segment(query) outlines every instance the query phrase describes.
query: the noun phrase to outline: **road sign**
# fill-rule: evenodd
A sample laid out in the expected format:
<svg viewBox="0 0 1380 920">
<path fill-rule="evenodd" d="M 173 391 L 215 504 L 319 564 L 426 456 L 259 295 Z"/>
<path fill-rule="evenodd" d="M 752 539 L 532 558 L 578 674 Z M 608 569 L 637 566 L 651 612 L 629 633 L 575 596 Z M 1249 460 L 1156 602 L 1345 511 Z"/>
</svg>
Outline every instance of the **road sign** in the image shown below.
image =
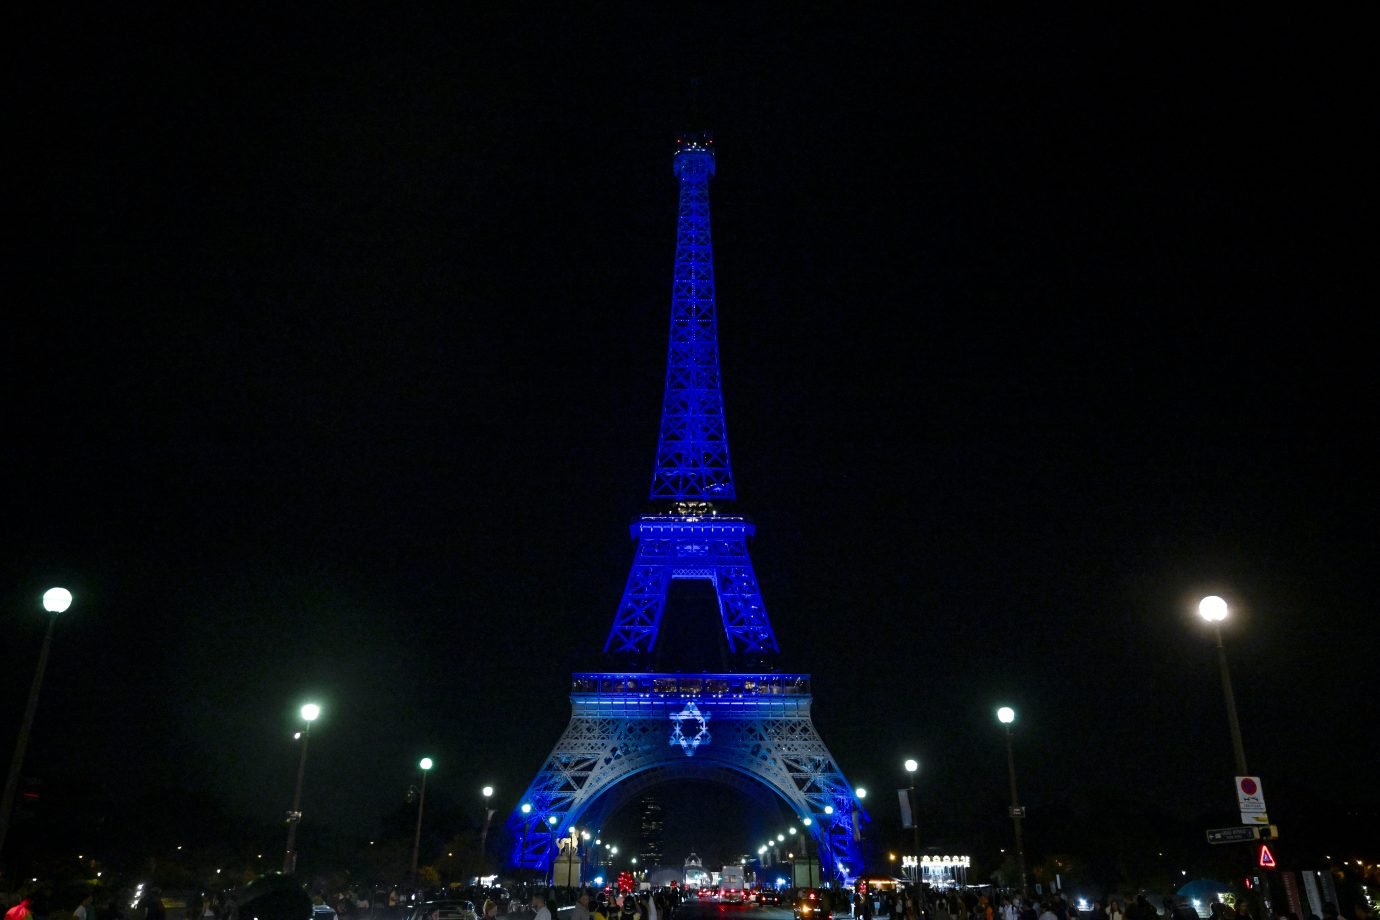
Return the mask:
<svg viewBox="0 0 1380 920">
<path fill-rule="evenodd" d="M 1249 842 L 1274 839 L 1278 837 L 1278 829 L 1276 825 L 1253 826 L 1237 826 L 1215 829 L 1210 829 L 1206 831 L 1207 841 L 1211 844 L 1223 844 Z"/>
<path fill-rule="evenodd" d="M 1009 817 L 1014 818 L 1024 818 L 1026 815 L 1026 811 L 1025 806 L 1009 806 Z"/>
<path fill-rule="evenodd" d="M 1276 861 L 1267 844 L 1260 844 L 1259 864 L 1262 868 L 1269 869 L 1273 869 L 1277 868 Z"/>
<path fill-rule="evenodd" d="M 1249 825 L 1269 823 L 1260 778 L 1252 776 L 1236 776 L 1235 787 L 1242 824 Z"/>
<path fill-rule="evenodd" d="M 1257 839 L 1255 827 L 1247 826 L 1238 826 L 1225 828 L 1209 829 L 1206 833 L 1209 844 L 1220 844 L 1246 842 L 1251 842 Z"/>
</svg>

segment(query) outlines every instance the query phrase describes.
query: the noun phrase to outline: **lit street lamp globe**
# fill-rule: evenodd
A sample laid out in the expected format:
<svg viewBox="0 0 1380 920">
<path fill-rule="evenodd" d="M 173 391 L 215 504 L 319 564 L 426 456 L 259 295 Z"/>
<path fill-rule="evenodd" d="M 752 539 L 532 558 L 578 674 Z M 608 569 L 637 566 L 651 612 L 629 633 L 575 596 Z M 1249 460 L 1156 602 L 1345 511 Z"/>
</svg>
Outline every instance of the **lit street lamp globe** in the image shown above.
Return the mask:
<svg viewBox="0 0 1380 920">
<path fill-rule="evenodd" d="M 780 842 L 784 842 L 785 838 L 784 834 L 778 834 L 777 837 L 777 841 Z"/>
<path fill-rule="evenodd" d="M 428 757 L 425 757 L 420 760 L 419 765 L 420 769 L 424 771 L 428 771 L 433 767 L 434 763 L 432 759 Z"/>
<path fill-rule="evenodd" d="M 1219 622 L 1225 620 L 1228 614 L 1228 607 L 1224 599 L 1214 595 L 1205 597 L 1199 602 L 1198 613 L 1203 619 L 1209 622 Z"/>
<path fill-rule="evenodd" d="M 858 787 L 855 791 L 856 797 L 861 800 L 866 798 L 867 793 L 866 789 L 862 787 Z"/>
<path fill-rule="evenodd" d="M 905 770 L 909 773 L 915 773 L 918 769 L 918 762 L 914 759 L 907 759 L 904 763 Z"/>
<path fill-rule="evenodd" d="M 549 816 L 547 821 L 550 826 L 554 828 L 558 823 L 558 818 L 555 816 Z"/>
<path fill-rule="evenodd" d="M 834 814 L 834 807 L 831 805 L 826 805 L 824 811 L 825 815 L 830 815 Z"/>
<path fill-rule="evenodd" d="M 309 722 L 315 721 L 319 716 L 321 712 L 321 707 L 313 703 L 309 703 L 302 706 L 300 710 L 300 715 L 303 720 Z"/>
<path fill-rule="evenodd" d="M 996 714 L 999 721 L 1003 724 L 1009 725 L 1014 721 L 1015 715 L 1015 711 L 1010 707 L 1003 706 L 997 710 Z"/>
<path fill-rule="evenodd" d="M 46 590 L 42 597 L 43 606 L 46 611 L 55 614 L 61 614 L 69 608 L 73 599 L 71 592 L 61 587 L 54 587 Z"/>
<path fill-rule="evenodd" d="M 520 810 L 525 815 L 530 814 L 532 807 L 530 803 L 523 803 Z"/>
</svg>

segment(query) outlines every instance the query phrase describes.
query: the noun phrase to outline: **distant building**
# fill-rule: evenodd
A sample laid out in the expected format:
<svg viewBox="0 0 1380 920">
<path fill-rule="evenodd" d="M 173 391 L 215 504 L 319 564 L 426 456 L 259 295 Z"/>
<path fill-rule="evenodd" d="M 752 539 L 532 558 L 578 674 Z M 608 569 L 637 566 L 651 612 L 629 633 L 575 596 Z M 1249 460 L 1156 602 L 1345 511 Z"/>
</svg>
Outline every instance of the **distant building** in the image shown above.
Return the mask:
<svg viewBox="0 0 1380 920">
<path fill-rule="evenodd" d="M 664 834 L 664 826 L 662 806 L 657 799 L 651 796 L 645 796 L 641 801 L 640 842 L 639 861 L 646 869 L 662 866 L 664 854 L 663 840 Z"/>
<path fill-rule="evenodd" d="M 712 887 L 713 881 L 710 873 L 705 870 L 699 857 L 693 852 L 686 858 L 684 866 L 684 885 L 688 888 L 694 889 Z"/>
</svg>

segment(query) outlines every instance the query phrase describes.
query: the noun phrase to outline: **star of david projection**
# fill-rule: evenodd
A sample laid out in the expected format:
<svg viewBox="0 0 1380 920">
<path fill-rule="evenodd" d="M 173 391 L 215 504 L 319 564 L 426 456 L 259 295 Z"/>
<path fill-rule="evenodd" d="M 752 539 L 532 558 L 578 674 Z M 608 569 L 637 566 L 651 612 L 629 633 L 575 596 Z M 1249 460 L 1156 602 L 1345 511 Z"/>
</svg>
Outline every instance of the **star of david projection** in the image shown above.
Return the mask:
<svg viewBox="0 0 1380 920">
<path fill-rule="evenodd" d="M 688 757 L 693 756 L 699 745 L 709 743 L 711 738 L 707 725 L 710 715 L 699 710 L 695 702 L 690 701 L 682 711 L 668 716 L 674 725 L 669 739 L 672 745 L 679 744 Z M 696 722 L 697 730 L 693 736 L 687 737 L 681 726 L 688 721 Z"/>
</svg>

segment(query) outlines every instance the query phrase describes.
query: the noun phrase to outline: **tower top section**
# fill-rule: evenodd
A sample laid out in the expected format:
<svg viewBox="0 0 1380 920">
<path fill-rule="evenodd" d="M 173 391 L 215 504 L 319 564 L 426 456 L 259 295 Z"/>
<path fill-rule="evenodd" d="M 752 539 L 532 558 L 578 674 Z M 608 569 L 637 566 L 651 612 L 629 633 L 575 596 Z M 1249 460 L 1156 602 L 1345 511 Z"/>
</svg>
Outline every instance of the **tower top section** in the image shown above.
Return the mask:
<svg viewBox="0 0 1380 920">
<path fill-rule="evenodd" d="M 706 171 L 706 175 L 711 176 L 715 175 L 714 142 L 713 133 L 706 130 L 686 132 L 677 137 L 675 154 L 673 160 L 673 168 L 677 177 L 683 177 L 683 173 L 692 163 Z"/>
<path fill-rule="evenodd" d="M 667 370 L 656 464 L 650 495 L 653 501 L 668 499 L 676 503 L 731 500 L 735 497 L 729 458 L 720 376 L 709 204 L 709 180 L 716 170 L 712 134 L 707 131 L 689 131 L 678 136 L 673 163 L 680 189 Z"/>
</svg>

